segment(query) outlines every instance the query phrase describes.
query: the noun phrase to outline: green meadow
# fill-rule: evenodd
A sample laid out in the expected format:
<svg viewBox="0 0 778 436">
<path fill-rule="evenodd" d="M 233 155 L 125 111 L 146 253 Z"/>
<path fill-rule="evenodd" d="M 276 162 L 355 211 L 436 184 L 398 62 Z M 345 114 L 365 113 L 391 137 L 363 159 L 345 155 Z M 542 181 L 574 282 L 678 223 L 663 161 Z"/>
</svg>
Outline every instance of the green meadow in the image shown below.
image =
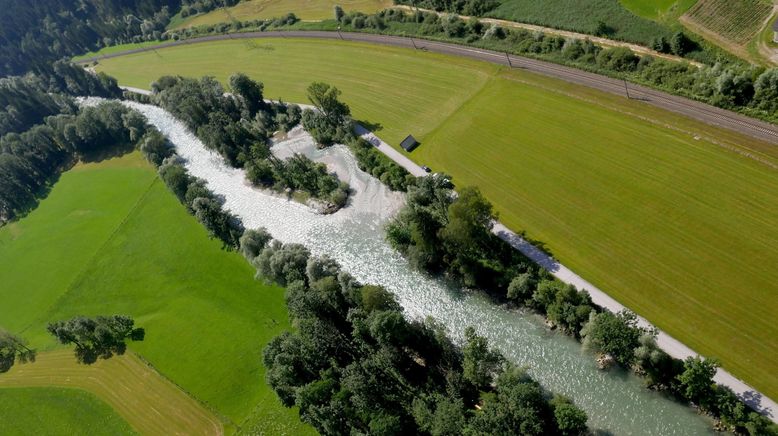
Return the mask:
<svg viewBox="0 0 778 436">
<path fill-rule="evenodd" d="M 145 88 L 161 74 L 212 75 L 225 82 L 232 72 L 242 71 L 265 83 L 266 97 L 305 103 L 305 87 L 314 80 L 338 85 L 357 119 L 376 125 L 377 134 L 395 146 L 410 132 L 423 144 L 409 156 L 419 163 L 451 174 L 459 185 L 477 184 L 495 205 L 504 224 L 542 242 L 557 258 L 628 306 L 700 353 L 720 358 L 724 367 L 770 396 L 778 397 L 778 328 L 770 317 L 778 311 L 778 270 L 769 266 L 778 264 L 778 152 L 774 146 L 651 107 L 643 103 L 523 72 L 475 61 L 407 49 L 332 41 L 263 39 L 211 42 L 104 60 L 97 68 L 117 77 L 121 84 Z"/>
<path fill-rule="evenodd" d="M 32 434 L 53 435 L 84 434 L 113 436 L 136 434 L 134 430 L 106 404 L 93 395 L 79 390 L 58 388 L 11 388 L 0 390 L 0 409 L 4 419 L 0 419 L 0 434 L 8 436 L 19 436 Z"/>
<path fill-rule="evenodd" d="M 130 347 L 163 375 L 219 417 L 228 433 L 250 428 L 272 434 L 299 434 L 311 431 L 300 423 L 295 411 L 283 408 L 265 382 L 260 352 L 269 339 L 289 326 L 281 289 L 253 279 L 254 270 L 239 254 L 222 250 L 220 241 L 209 239 L 205 229 L 181 206 L 138 152 L 96 164 L 81 165 L 63 174 L 48 197 L 26 218 L 0 229 L 0 262 L 3 280 L 0 296 L 11 303 L 0 306 L 2 326 L 25 337 L 41 351 L 59 348 L 44 330 L 47 322 L 79 315 L 128 314 L 147 330 L 144 342 L 131 343 Z M 0 408 L 0 422 L 10 417 Z"/>
</svg>

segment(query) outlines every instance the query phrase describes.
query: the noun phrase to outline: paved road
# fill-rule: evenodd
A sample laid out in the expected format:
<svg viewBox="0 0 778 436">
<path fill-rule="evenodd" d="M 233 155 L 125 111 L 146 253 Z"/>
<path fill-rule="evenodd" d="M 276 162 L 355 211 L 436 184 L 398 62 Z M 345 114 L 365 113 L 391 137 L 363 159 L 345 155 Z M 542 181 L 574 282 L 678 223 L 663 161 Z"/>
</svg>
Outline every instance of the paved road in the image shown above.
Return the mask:
<svg viewBox="0 0 778 436">
<path fill-rule="evenodd" d="M 620 95 L 624 93 L 624 82 L 599 75 L 551 63 L 485 50 L 451 44 L 400 37 L 357 33 L 310 31 L 290 31 L 286 32 L 262 32 L 207 36 L 189 40 L 164 43 L 153 47 L 140 48 L 81 61 L 85 62 L 143 52 L 166 47 L 229 39 L 295 37 L 340 39 L 404 47 L 414 47 L 440 53 L 462 56 L 515 67 Z M 778 145 L 778 126 L 756 120 L 705 104 L 636 85 L 630 85 L 630 95 L 658 107 L 682 114 L 707 123 L 737 131 Z M 615 312 L 626 308 L 604 292 L 561 264 L 499 222 L 494 225 L 493 232 L 528 257 L 551 272 L 562 281 L 588 291 L 596 304 Z M 729 387 L 748 404 L 778 423 L 778 404 L 724 370 L 720 368 L 714 379 L 719 383 Z M 362 126 L 357 126 L 357 133 L 377 147 L 382 152 L 415 176 L 423 176 L 427 173 L 418 165 Z M 658 331 L 658 345 L 675 358 L 684 359 L 689 356 L 697 356 L 695 352 L 663 331 Z M 642 316 L 638 321 L 645 326 L 651 325 Z M 131 89 L 140 92 L 144 90 Z"/>
<path fill-rule="evenodd" d="M 543 267 L 564 283 L 572 284 L 581 290 L 586 290 L 590 295 L 594 303 L 615 313 L 627 308 L 598 288 L 560 263 L 538 248 L 499 222 L 495 222 L 492 231 L 496 235 L 539 265 Z M 778 424 L 778 404 L 723 369 L 719 369 L 714 379 L 719 384 L 730 387 L 743 401 Z M 361 125 L 357 125 L 355 132 L 370 142 L 391 159 L 415 176 L 426 176 L 427 174 L 421 167 L 383 141 Z M 665 332 L 658 330 L 657 344 L 670 355 L 679 359 L 685 359 L 690 356 L 697 356 L 698 354 Z M 638 317 L 639 324 L 645 327 L 653 327 L 645 318 Z"/>
<path fill-rule="evenodd" d="M 437 42 L 413 38 L 360 33 L 317 31 L 274 31 L 270 32 L 250 32 L 207 36 L 179 41 L 172 41 L 153 46 L 134 49 L 81 60 L 79 64 L 174 46 L 194 44 L 205 42 L 233 39 L 266 38 L 303 38 L 338 39 L 412 48 L 433 52 L 465 57 L 513 67 L 619 95 L 625 95 L 625 82 L 620 80 L 548 62 L 487 50 L 448 43 Z M 630 96 L 651 105 L 690 117 L 708 124 L 730 129 L 773 144 L 778 144 L 778 126 L 699 102 L 648 88 L 640 85 L 630 84 L 629 89 Z"/>
</svg>

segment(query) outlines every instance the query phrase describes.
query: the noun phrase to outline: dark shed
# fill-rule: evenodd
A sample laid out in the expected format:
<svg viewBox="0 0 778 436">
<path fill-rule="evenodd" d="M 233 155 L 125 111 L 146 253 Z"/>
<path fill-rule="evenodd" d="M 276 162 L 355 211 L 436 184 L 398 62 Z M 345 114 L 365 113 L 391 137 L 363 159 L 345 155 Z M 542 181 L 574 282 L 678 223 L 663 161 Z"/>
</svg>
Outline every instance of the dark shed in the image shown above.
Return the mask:
<svg viewBox="0 0 778 436">
<path fill-rule="evenodd" d="M 400 144 L 402 148 L 409 152 L 416 148 L 419 144 L 419 143 L 412 135 L 408 135 Z"/>
<path fill-rule="evenodd" d="M 773 40 L 774 42 L 778 42 L 778 19 L 777 17 L 773 24 L 774 37 Z"/>
</svg>

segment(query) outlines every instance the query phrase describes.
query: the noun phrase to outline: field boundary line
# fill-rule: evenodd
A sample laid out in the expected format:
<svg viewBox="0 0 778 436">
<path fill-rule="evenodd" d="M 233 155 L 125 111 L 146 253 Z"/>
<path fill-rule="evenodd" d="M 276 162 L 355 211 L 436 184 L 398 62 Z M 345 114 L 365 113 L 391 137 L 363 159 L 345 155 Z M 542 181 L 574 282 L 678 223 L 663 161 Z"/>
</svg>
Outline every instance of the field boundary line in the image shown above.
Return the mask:
<svg viewBox="0 0 778 436">
<path fill-rule="evenodd" d="M 503 67 L 498 67 L 487 78 L 478 88 L 474 89 L 472 93 L 465 98 L 457 108 L 448 114 L 435 126 L 425 134 L 423 135 L 423 139 L 426 140 L 434 135 L 453 117 L 459 113 L 468 105 L 485 91 L 487 87 L 491 85 L 494 80 L 503 69 Z"/>
<path fill-rule="evenodd" d="M 223 435 L 225 431 L 224 424 L 219 417 L 153 367 L 149 365 L 135 352 L 130 350 L 123 355 L 117 356 L 88 365 L 77 363 L 71 349 L 60 349 L 42 353 L 38 361 L 16 366 L 5 376 L 0 379 L 0 390 L 10 388 L 41 388 L 52 387 L 78 390 L 92 394 L 104 402 L 121 417 L 136 431 L 142 434 L 151 428 L 137 428 L 136 423 L 149 421 L 147 416 L 138 416 L 138 412 L 155 411 L 162 418 L 159 407 L 171 417 L 191 416 L 206 421 L 218 435 Z M 127 384 L 140 383 L 140 396 L 136 397 L 113 393 L 116 382 L 120 388 L 131 390 Z M 139 411 L 133 408 L 134 403 L 150 410 Z M 175 404 L 170 408 L 164 409 L 164 403 Z M 163 421 L 162 426 L 170 425 L 170 421 Z"/>
<path fill-rule="evenodd" d="M 62 293 L 44 313 L 50 314 L 55 307 L 68 295 L 72 292 L 79 280 L 83 278 L 90 266 L 93 266 L 95 260 L 126 224 L 150 194 L 152 190 L 161 179 L 156 173 L 151 182 L 102 244 L 100 245 L 67 287 L 66 291 Z M 202 400 L 180 385 L 171 379 L 145 358 L 136 352 L 131 351 L 141 362 L 184 393 L 214 415 L 219 420 L 222 425 L 227 424 L 239 428 L 234 421 L 217 410 L 210 404 Z M 36 323 L 33 322 L 22 330 L 22 333 Z"/>
<path fill-rule="evenodd" d="M 94 262 L 107 245 L 107 244 L 113 240 L 118 231 L 122 228 L 133 213 L 139 206 L 142 200 L 146 198 L 153 187 L 159 179 L 159 176 L 155 174 L 151 182 L 128 211 L 122 219 L 84 264 L 84 265 L 69 284 L 63 293 L 59 295 L 47 309 L 41 313 L 45 314 L 43 318 L 52 312 L 53 308 L 57 306 L 62 300 L 66 296 L 70 293 L 77 282 L 82 279 L 88 269 Z M 21 333 L 25 332 L 35 324 L 35 320 L 21 330 Z"/>
</svg>

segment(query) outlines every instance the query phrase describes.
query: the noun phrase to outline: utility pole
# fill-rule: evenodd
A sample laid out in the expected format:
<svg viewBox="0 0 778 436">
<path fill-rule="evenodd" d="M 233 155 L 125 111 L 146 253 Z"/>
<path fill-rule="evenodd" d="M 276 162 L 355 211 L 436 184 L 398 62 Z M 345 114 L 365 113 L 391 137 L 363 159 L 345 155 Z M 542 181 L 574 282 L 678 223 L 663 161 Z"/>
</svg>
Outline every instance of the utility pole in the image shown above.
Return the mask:
<svg viewBox="0 0 778 436">
<path fill-rule="evenodd" d="M 629 92 L 628 85 L 626 79 L 624 79 L 624 85 L 626 93 L 627 98 L 630 99 L 631 99 Z"/>
<path fill-rule="evenodd" d="M 508 53 L 506 51 L 505 54 L 508 64 L 510 68 L 513 68 L 511 60 Z"/>
</svg>

